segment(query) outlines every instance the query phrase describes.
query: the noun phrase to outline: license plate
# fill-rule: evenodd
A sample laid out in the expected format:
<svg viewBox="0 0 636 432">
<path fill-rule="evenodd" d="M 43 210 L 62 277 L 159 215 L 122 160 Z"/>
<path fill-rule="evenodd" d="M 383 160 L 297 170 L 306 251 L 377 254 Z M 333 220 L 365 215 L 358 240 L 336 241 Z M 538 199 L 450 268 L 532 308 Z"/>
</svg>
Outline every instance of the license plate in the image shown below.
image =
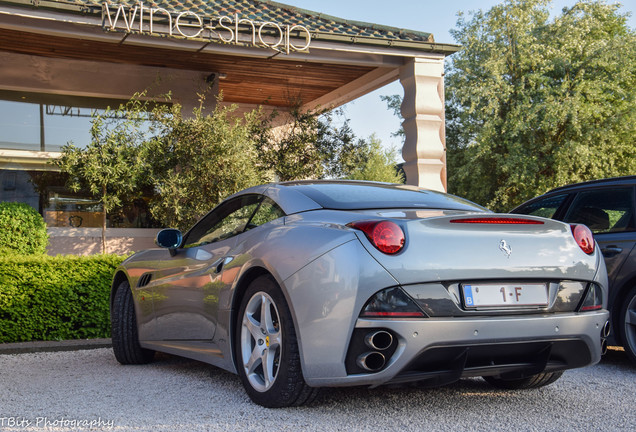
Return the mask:
<svg viewBox="0 0 636 432">
<path fill-rule="evenodd" d="M 546 284 L 539 284 L 526 283 L 522 284 L 462 284 L 465 308 L 494 307 L 540 306 L 547 306 L 548 302 Z"/>
</svg>

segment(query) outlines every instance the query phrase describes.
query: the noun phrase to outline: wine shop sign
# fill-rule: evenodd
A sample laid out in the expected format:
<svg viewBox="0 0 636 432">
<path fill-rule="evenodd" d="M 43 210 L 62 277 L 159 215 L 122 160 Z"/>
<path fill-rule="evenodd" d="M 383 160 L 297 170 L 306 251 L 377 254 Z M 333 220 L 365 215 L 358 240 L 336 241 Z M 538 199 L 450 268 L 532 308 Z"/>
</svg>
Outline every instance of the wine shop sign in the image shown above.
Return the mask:
<svg viewBox="0 0 636 432">
<path fill-rule="evenodd" d="M 136 33 L 178 37 L 189 39 L 208 40 L 212 42 L 252 46 L 273 49 L 288 54 L 292 52 L 307 52 L 311 43 L 311 33 L 306 27 L 298 24 L 284 24 L 271 21 L 259 21 L 243 18 L 237 13 L 233 15 L 205 16 L 188 10 L 179 12 L 171 11 L 164 8 L 146 6 L 140 1 L 131 6 L 123 5 L 116 5 L 104 2 L 102 6 L 102 27 L 108 31 L 123 31 L 127 33 Z"/>
</svg>

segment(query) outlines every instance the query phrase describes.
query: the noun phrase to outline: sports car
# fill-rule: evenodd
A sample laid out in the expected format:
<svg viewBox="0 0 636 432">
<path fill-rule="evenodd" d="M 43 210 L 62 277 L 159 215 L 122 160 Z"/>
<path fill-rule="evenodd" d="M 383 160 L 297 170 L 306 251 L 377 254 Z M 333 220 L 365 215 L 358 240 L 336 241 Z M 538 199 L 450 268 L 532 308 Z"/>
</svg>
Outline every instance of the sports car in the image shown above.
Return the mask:
<svg viewBox="0 0 636 432">
<path fill-rule="evenodd" d="M 260 185 L 228 197 L 184 234 L 174 228 L 160 231 L 155 241 L 160 248 L 138 252 L 125 260 L 115 273 L 111 293 L 112 342 L 116 359 L 123 364 L 149 363 L 156 351 L 189 357 L 238 374 L 251 400 L 266 407 L 296 406 L 312 401 L 321 387 L 364 386 L 414 382 L 429 386 L 452 383 L 466 377 L 482 377 L 495 387 L 515 389 L 540 387 L 554 382 L 566 370 L 599 362 L 609 330 L 607 303 L 607 272 L 589 228 L 533 216 L 496 214 L 458 197 L 411 186 L 349 181 L 299 181 Z"/>
</svg>

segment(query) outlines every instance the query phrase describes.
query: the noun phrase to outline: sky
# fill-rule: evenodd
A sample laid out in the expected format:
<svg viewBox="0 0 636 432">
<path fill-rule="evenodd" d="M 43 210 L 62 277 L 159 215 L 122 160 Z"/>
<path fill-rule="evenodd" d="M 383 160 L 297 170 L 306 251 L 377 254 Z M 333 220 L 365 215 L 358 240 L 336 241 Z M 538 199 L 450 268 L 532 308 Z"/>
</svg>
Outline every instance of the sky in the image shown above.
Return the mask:
<svg viewBox="0 0 636 432">
<path fill-rule="evenodd" d="M 437 43 L 456 43 L 448 31 L 455 28 L 458 11 L 467 12 L 478 9 L 487 10 L 502 1 L 498 0 L 377 0 L 277 0 L 278 2 L 343 18 L 432 33 Z M 385 103 L 380 99 L 380 95 L 404 94 L 402 87 L 397 81 L 344 105 L 344 110 L 357 137 L 366 138 L 375 132 L 385 148 L 401 148 L 400 138 L 391 137 L 391 133 L 399 129 L 401 120 L 388 110 Z M 632 29 L 636 28 L 636 0 L 620 0 L 622 12 L 630 12 L 629 25 Z M 563 7 L 575 5 L 576 0 L 552 0 L 552 15 L 558 15 Z"/>
</svg>

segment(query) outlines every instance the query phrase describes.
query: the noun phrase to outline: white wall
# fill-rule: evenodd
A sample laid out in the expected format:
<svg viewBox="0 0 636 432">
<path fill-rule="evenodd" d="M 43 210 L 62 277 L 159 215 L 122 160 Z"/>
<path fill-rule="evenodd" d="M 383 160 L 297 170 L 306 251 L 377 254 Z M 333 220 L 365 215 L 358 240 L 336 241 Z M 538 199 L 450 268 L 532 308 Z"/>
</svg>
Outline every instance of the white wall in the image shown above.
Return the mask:
<svg viewBox="0 0 636 432">
<path fill-rule="evenodd" d="M 64 228 L 50 227 L 47 229 L 49 236 L 49 245 L 46 252 L 50 255 L 64 254 L 79 255 L 89 255 L 101 253 L 101 228 Z M 150 248 L 156 248 L 154 240 L 159 229 L 117 228 L 108 228 L 106 231 L 106 252 L 120 255 Z"/>
</svg>

